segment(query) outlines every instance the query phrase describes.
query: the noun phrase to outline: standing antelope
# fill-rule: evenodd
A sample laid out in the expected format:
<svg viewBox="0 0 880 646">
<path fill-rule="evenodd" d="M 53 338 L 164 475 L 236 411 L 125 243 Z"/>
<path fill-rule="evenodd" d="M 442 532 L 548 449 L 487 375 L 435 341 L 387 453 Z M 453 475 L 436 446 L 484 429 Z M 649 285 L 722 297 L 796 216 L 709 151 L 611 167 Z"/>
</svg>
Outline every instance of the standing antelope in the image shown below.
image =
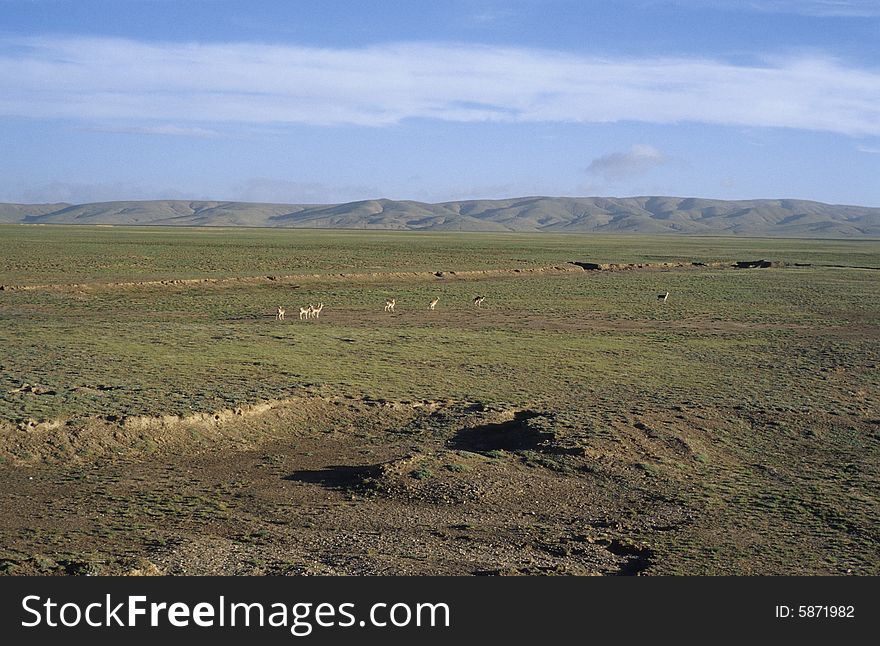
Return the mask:
<svg viewBox="0 0 880 646">
<path fill-rule="evenodd" d="M 386 302 L 384 310 L 387 312 L 389 312 L 393 313 L 396 302 L 396 299 L 392 298 L 393 299 L 386 299 Z"/>
<path fill-rule="evenodd" d="M 284 320 L 285 309 L 278 305 L 276 315 L 276 320 Z"/>
<path fill-rule="evenodd" d="M 437 297 L 430 301 L 430 303 L 429 307 L 431 311 L 434 311 L 436 306 L 439 301 L 439 297 Z"/>
<path fill-rule="evenodd" d="M 668 290 L 666 293 L 660 294 L 657 295 L 658 300 L 664 302 L 664 303 L 667 301 L 669 294 Z"/>
<path fill-rule="evenodd" d="M 478 296 L 473 299 L 473 304 L 477 306 L 478 307 L 480 307 L 485 298 L 484 296 Z"/>
<path fill-rule="evenodd" d="M 315 319 L 319 319 L 320 314 L 324 307 L 324 302 L 320 302 L 317 307 L 313 307 L 311 311 L 310 317 Z"/>
<path fill-rule="evenodd" d="M 311 304 L 306 307 L 300 307 L 300 320 L 310 318 L 312 312 L 314 308 Z"/>
</svg>

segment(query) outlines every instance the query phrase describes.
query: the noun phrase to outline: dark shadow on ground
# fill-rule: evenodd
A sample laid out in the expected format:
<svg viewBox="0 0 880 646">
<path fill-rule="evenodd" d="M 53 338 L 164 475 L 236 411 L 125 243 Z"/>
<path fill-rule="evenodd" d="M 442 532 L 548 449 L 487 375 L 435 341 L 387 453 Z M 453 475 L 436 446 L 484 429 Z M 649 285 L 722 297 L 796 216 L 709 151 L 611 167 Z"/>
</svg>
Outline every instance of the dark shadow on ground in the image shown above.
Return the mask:
<svg viewBox="0 0 880 646">
<path fill-rule="evenodd" d="M 513 420 L 497 423 L 480 425 L 459 430 L 454 437 L 447 442 L 448 448 L 479 453 L 503 450 L 512 452 L 533 451 L 557 455 L 580 454 L 580 450 L 557 446 L 555 433 L 541 428 L 539 424 L 530 423 L 537 418 L 547 418 L 544 414 L 529 410 L 515 412 Z"/>
<path fill-rule="evenodd" d="M 364 480 L 376 477 L 379 471 L 377 466 L 373 465 L 356 466 L 346 465 L 334 465 L 315 470 L 298 470 L 282 479 L 286 480 L 306 483 L 319 484 L 330 489 L 358 489 L 364 486 Z"/>
</svg>

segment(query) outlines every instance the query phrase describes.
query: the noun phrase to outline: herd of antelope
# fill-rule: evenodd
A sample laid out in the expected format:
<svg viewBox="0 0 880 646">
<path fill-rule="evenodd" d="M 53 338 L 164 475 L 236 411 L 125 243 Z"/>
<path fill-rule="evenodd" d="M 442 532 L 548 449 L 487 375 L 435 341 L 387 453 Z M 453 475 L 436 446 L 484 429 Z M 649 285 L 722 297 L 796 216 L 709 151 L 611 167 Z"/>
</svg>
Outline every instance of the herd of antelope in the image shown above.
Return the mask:
<svg viewBox="0 0 880 646">
<path fill-rule="evenodd" d="M 317 305 L 310 304 L 306 307 L 300 307 L 300 320 L 318 319 L 324 307 L 324 303 L 322 302 Z M 285 311 L 283 307 L 278 306 L 276 316 L 276 320 L 284 320 L 284 315 Z"/>
<path fill-rule="evenodd" d="M 319 319 L 320 314 L 324 307 L 324 303 L 322 302 L 317 305 L 310 304 L 306 307 L 300 307 L 300 320 L 306 320 Z M 396 299 L 391 297 L 385 301 L 384 312 L 395 313 Z M 278 306 L 276 313 L 276 320 L 284 321 L 285 310 L 282 306 Z M 474 306 L 481 307 L 485 300 L 485 296 L 478 296 L 473 298 L 472 302 Z M 659 302 L 666 303 L 670 293 L 667 291 L 656 296 Z M 434 311 L 439 301 L 439 297 L 435 297 L 429 303 L 429 310 Z"/>
</svg>

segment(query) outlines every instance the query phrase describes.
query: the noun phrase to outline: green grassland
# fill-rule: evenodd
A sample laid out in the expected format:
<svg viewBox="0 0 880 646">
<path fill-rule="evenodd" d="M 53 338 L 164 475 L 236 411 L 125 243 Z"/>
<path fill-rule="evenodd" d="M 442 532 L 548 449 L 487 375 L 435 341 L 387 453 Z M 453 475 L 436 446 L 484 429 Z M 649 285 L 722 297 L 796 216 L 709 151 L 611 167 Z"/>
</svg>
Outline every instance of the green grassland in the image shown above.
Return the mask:
<svg viewBox="0 0 880 646">
<path fill-rule="evenodd" d="M 793 269 L 741 270 L 578 272 L 555 275 L 492 276 L 479 280 L 426 279 L 310 282 L 299 286 L 288 284 L 149 285 L 133 289 L 70 289 L 5 292 L 0 297 L 0 342 L 3 346 L 0 415 L 7 419 L 30 417 L 44 419 L 73 414 L 144 414 L 206 410 L 237 402 L 283 396 L 305 383 L 389 398 L 553 401 L 618 391 L 665 397 L 676 392 L 732 402 L 744 397 L 800 405 L 803 397 L 828 383 L 822 370 L 856 357 L 870 365 L 880 299 L 875 272 L 812 266 Z M 880 266 L 880 242 L 864 242 L 523 235 L 383 233 L 307 231 L 121 230 L 92 227 L 5 227 L 0 242 L 4 252 L 0 284 L 61 283 L 308 273 L 427 271 L 545 266 L 579 260 L 606 262 L 678 262 L 768 258 L 790 262 Z M 299 322 L 298 306 L 322 300 L 327 305 L 319 323 Z M 850 365 L 855 388 L 875 387 L 876 372 Z M 394 296 L 398 302 L 396 316 L 382 316 L 383 299 Z M 23 384 L 36 385 L 54 395 L 12 392 Z M 477 312 L 470 302 L 475 293 L 489 295 L 484 310 Z M 278 324 L 271 318 L 278 304 L 287 307 L 287 321 Z M 671 291 L 668 307 L 658 306 L 656 292 Z M 112 397 L 88 391 L 96 385 L 112 389 Z M 427 312 L 427 300 L 440 296 L 437 312 Z M 127 265 L 135 251 L 148 261 Z"/>
<path fill-rule="evenodd" d="M 660 573 L 880 573 L 878 527 L 880 362 L 880 272 L 880 242 L 576 235 L 389 233 L 294 230 L 182 230 L 90 227 L 0 227 L 0 285 L 83 284 L 87 287 L 0 291 L 0 418 L 10 423 L 7 434 L 26 421 L 189 414 L 311 393 L 393 401 L 471 402 L 551 414 L 559 437 L 600 460 L 619 460 L 648 490 L 654 487 L 706 517 L 696 530 L 659 538 L 633 524 L 633 536 L 654 542 Z M 810 266 L 744 270 L 705 267 L 593 272 L 544 272 L 467 277 L 391 276 L 395 272 L 507 269 L 562 265 L 570 261 L 663 263 L 753 260 L 760 258 Z M 369 280 L 328 278 L 303 281 L 112 287 L 101 282 L 303 274 L 379 273 Z M 680 454 L 653 448 L 635 423 L 688 448 Z M 325 302 L 320 321 L 299 321 L 298 307 Z M 396 314 L 382 312 L 385 298 L 397 298 Z M 287 307 L 286 321 L 273 320 L 276 305 Z M 475 295 L 487 296 L 483 308 L 470 304 Z M 671 292 L 668 303 L 657 303 L 657 292 Z M 428 311 L 427 302 L 439 295 L 437 311 Z"/>
<path fill-rule="evenodd" d="M 752 260 L 767 257 L 776 261 L 880 267 L 876 240 L 797 240 L 754 238 L 571 234 L 371 232 L 337 230 L 203 229 L 33 225 L 0 225 L 0 284 L 75 283 L 93 281 L 124 281 L 276 275 L 308 273 L 463 270 L 539 266 L 574 260 L 604 263 Z"/>
</svg>

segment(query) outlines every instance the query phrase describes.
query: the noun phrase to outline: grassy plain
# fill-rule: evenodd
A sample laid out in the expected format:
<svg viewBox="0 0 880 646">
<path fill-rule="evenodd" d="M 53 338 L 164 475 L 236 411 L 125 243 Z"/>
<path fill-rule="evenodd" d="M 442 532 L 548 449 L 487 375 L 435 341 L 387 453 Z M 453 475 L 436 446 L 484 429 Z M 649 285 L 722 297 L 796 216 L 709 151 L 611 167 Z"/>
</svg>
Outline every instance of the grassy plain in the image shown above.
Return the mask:
<svg viewBox="0 0 880 646">
<path fill-rule="evenodd" d="M 0 226 L 0 286 L 39 288 L 0 290 L 0 502 L 0 567 L 11 573 L 141 572 L 192 573 L 631 573 L 880 574 L 880 409 L 880 273 L 880 242 L 576 235 L 387 233 L 340 231 Z M 669 266 L 617 271 L 581 271 L 568 262 L 669 263 Z M 763 259 L 791 263 L 783 268 L 740 270 L 689 263 Z M 299 321 L 299 305 L 325 302 L 320 321 Z M 250 280 L 183 284 L 167 281 L 200 278 Z M 394 296 L 397 313 L 383 313 L 384 299 Z M 286 306 L 286 321 L 274 321 L 275 306 Z M 487 296 L 482 309 L 470 304 L 475 295 Z M 441 299 L 434 313 L 426 305 L 434 295 Z"/>
</svg>

